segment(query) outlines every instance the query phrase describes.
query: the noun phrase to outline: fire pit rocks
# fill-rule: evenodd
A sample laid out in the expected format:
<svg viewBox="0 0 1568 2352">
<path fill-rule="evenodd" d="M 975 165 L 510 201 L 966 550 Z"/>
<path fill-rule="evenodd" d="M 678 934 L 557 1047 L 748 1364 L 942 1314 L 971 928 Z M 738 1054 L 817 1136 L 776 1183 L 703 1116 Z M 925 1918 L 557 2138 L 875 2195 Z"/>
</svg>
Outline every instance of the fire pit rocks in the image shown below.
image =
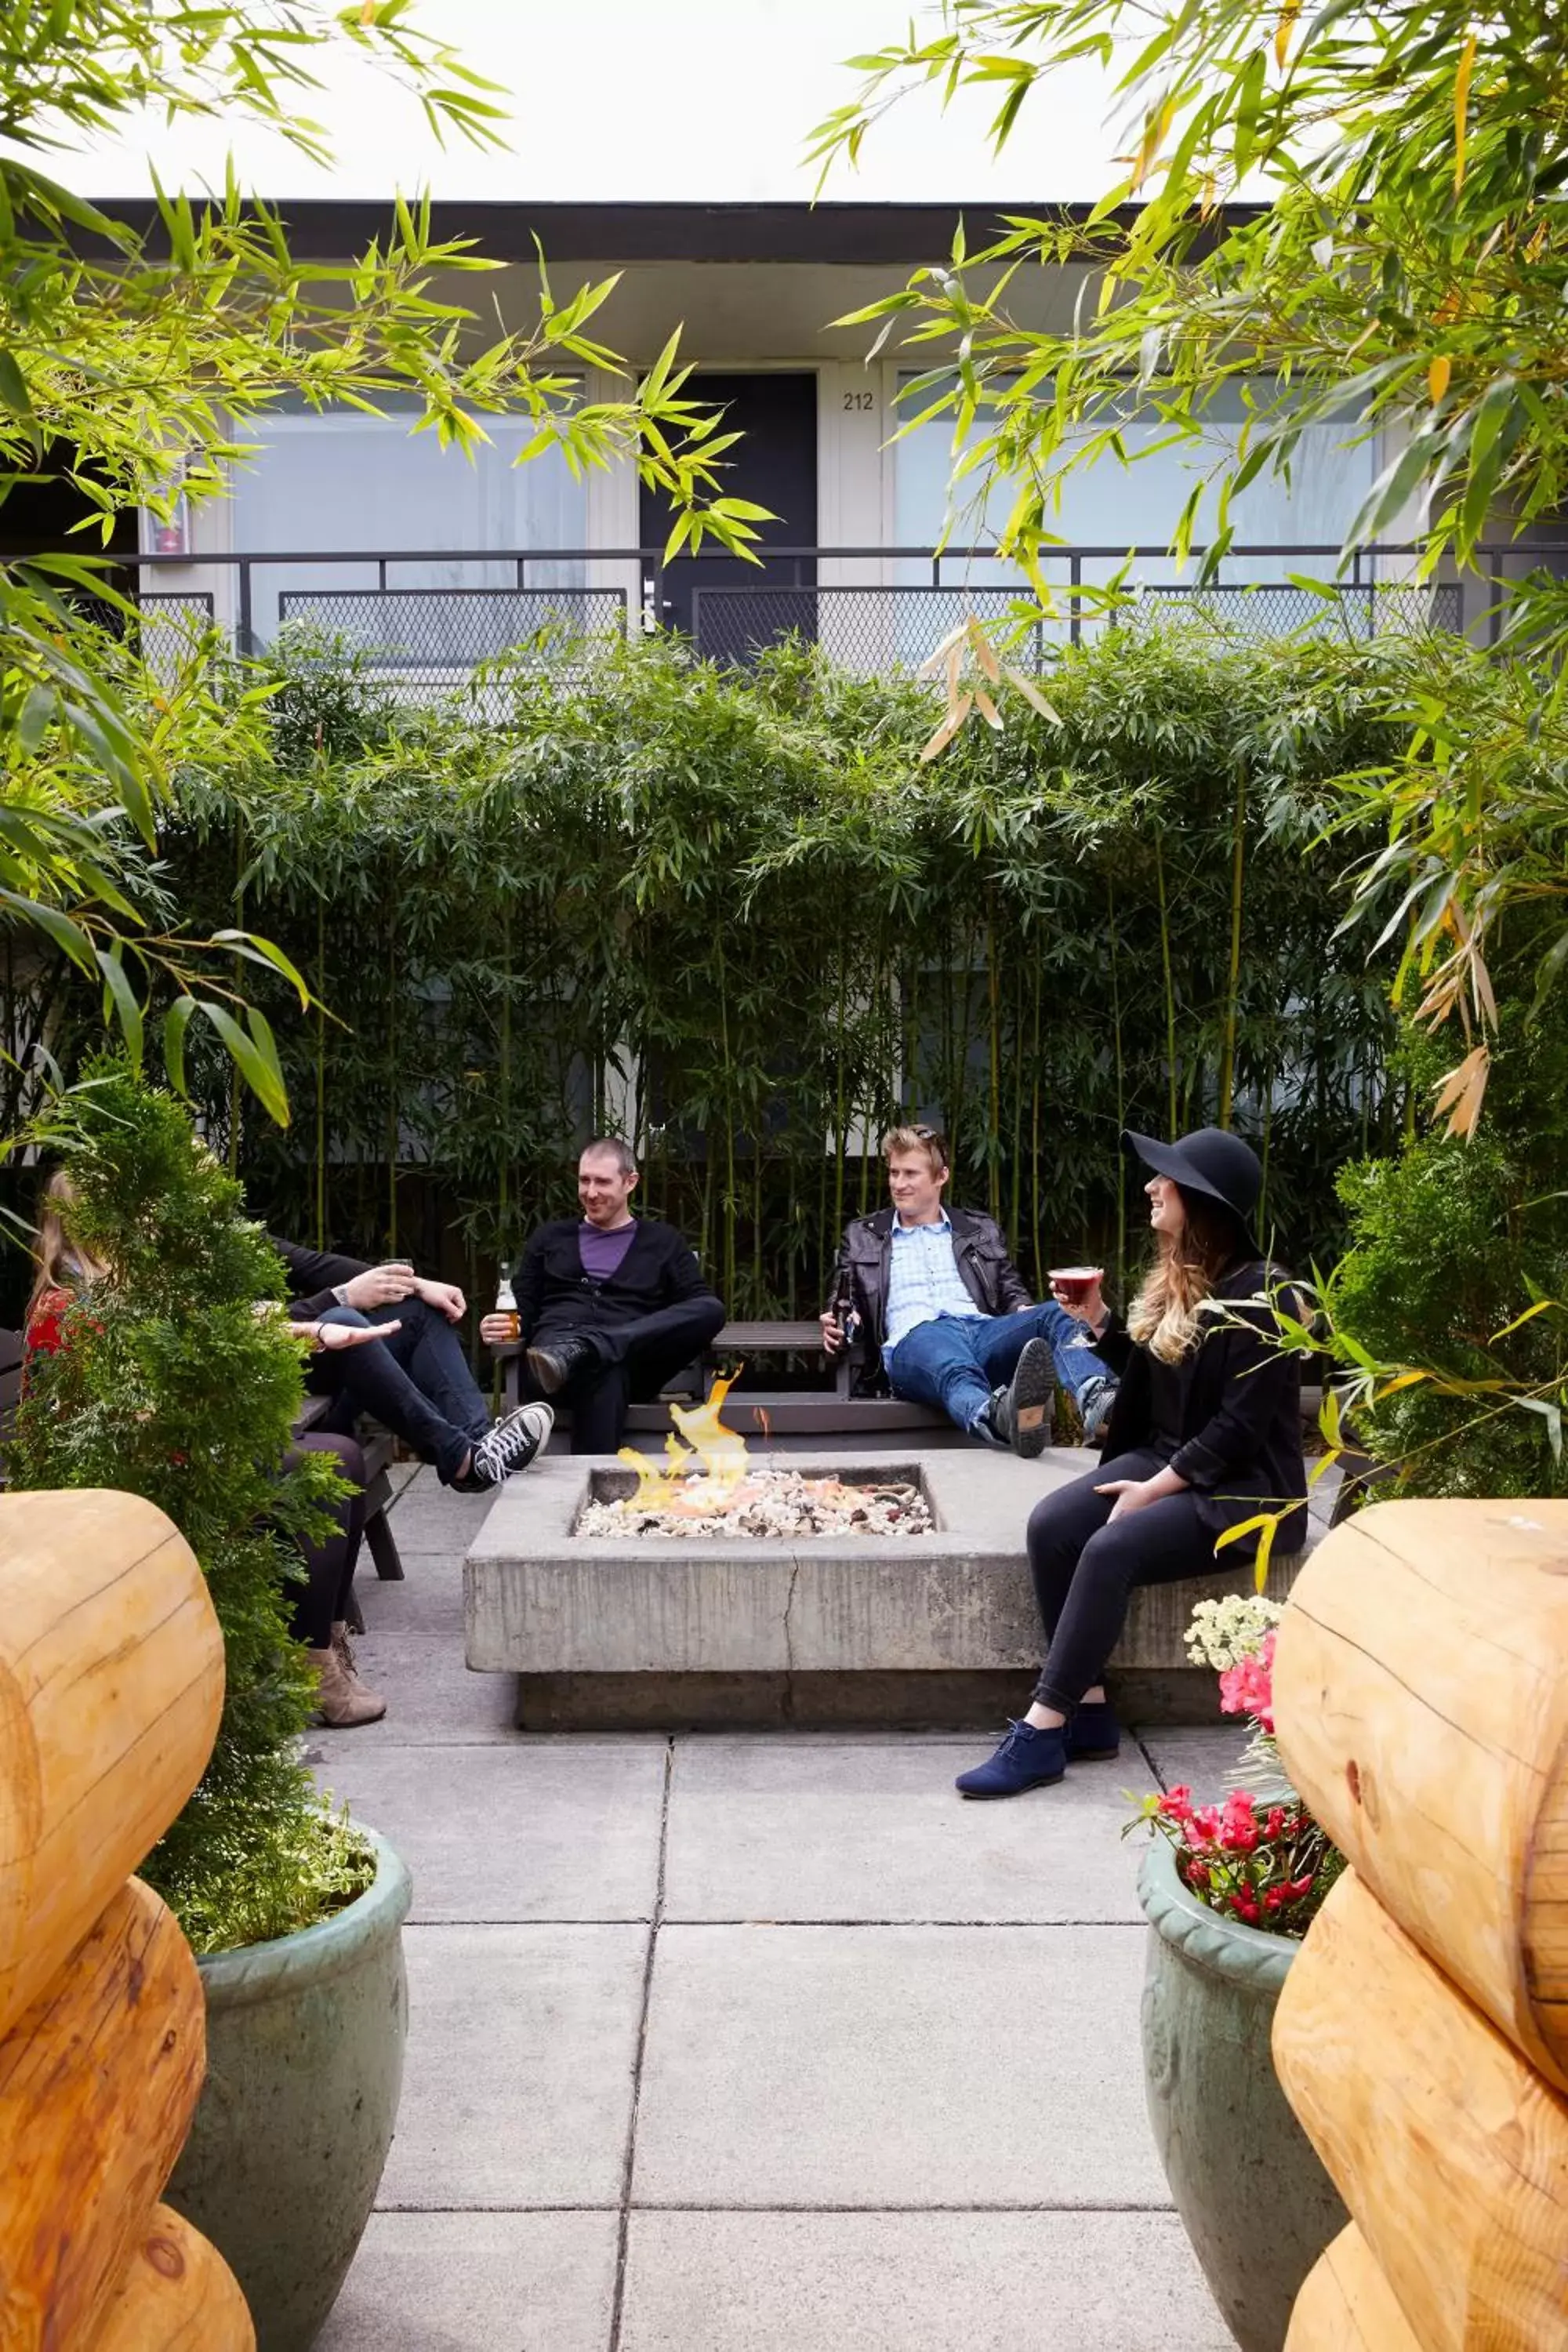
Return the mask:
<svg viewBox="0 0 1568 2352">
<path fill-rule="evenodd" d="M 931 1530 L 931 1510 L 920 1486 L 907 1480 L 856 1485 L 837 1477 L 810 1476 L 791 1469 L 748 1473 L 737 1480 L 707 1474 L 672 1477 L 650 1493 L 646 1478 L 634 1495 L 587 1503 L 574 1530 L 578 1536 L 615 1539 L 629 1535 L 639 1539 L 670 1538 L 813 1539 L 834 1535 L 909 1538 Z"/>
</svg>

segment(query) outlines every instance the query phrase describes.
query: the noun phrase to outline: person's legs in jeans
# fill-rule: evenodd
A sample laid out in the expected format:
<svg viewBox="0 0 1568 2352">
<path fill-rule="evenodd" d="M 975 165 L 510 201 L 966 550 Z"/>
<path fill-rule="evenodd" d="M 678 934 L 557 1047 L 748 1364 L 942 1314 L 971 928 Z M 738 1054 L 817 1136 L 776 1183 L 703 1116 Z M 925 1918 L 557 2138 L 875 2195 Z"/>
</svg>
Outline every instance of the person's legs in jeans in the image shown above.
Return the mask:
<svg viewBox="0 0 1568 2352">
<path fill-rule="evenodd" d="M 1049 1344 L 1057 1380 L 1079 1406 L 1085 1393 L 1114 1376 L 1088 1343 L 1087 1328 L 1050 1301 L 1016 1313 L 991 1318 L 974 1328 L 982 1335 L 976 1342 L 976 1356 L 993 1388 L 1010 1382 L 1025 1346 L 1037 1338 Z"/>
<path fill-rule="evenodd" d="M 368 1320 L 374 1324 L 399 1323 L 400 1328 L 382 1343 L 386 1354 L 406 1372 L 413 1383 L 447 1422 L 477 1440 L 489 1429 L 491 1418 L 488 1403 L 475 1379 L 457 1329 L 442 1312 L 416 1296 L 369 1310 Z"/>
<path fill-rule="evenodd" d="M 306 1368 L 306 1387 L 311 1393 L 328 1395 L 357 1413 L 368 1412 L 415 1448 L 424 1460 L 434 1463 L 442 1484 L 453 1484 L 468 1461 L 478 1432 L 452 1421 L 411 1377 L 393 1351 L 402 1334 L 394 1334 L 389 1340 L 313 1357 Z M 344 1307 L 331 1307 L 319 1319 L 359 1325 L 395 1318 L 397 1308 L 379 1310 L 375 1318 Z"/>
<path fill-rule="evenodd" d="M 987 1413 L 994 1383 L 983 1368 L 979 1354 L 980 1339 L 997 1318 L 942 1316 L 913 1327 L 899 1342 L 889 1361 L 889 1376 L 894 1393 L 908 1400 L 931 1404 L 943 1411 L 957 1427 L 973 1434 Z"/>
</svg>

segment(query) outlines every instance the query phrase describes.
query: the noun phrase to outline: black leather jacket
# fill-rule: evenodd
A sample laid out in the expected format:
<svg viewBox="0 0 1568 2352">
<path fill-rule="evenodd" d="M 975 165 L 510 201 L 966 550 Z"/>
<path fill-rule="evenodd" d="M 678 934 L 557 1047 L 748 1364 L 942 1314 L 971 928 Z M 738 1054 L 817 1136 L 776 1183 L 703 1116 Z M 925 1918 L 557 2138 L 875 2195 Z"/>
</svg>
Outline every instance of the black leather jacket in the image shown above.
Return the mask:
<svg viewBox="0 0 1568 2352">
<path fill-rule="evenodd" d="M 834 1295 L 839 1297 L 847 1283 L 849 1304 L 860 1318 L 859 1337 L 868 1350 L 867 1371 L 873 1382 L 881 1377 L 880 1351 L 885 1337 L 894 1210 L 889 1206 L 848 1225 L 841 1244 Z M 996 1223 L 984 1213 L 954 1207 L 949 1211 L 956 1264 L 964 1286 L 985 1315 L 1001 1315 L 1033 1304 L 1032 1296 L 1008 1255 L 1004 1236 Z"/>
</svg>

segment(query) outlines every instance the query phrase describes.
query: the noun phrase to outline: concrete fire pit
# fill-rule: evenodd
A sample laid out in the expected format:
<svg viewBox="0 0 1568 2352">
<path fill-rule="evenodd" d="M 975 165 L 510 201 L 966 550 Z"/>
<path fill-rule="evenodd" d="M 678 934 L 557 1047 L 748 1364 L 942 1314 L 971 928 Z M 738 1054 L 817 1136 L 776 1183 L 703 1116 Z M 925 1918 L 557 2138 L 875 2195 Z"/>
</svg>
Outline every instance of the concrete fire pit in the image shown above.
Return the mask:
<svg viewBox="0 0 1568 2352">
<path fill-rule="evenodd" d="M 616 1461 L 548 1455 L 502 1490 L 468 1558 L 464 1573 L 468 1665 L 521 1676 L 519 1721 L 530 1727 L 679 1727 L 818 1723 L 969 1727 L 1024 1704 L 1041 1646 L 1023 1540 L 1028 1512 L 1041 1494 L 1093 1466 L 1083 1451 L 1053 1448 L 1034 1464 L 977 1449 L 867 1457 L 752 1456 L 752 1469 L 780 1468 L 869 1484 L 909 1478 L 929 1502 L 933 1526 L 918 1536 L 814 1538 L 809 1540 L 584 1538 L 574 1532 L 587 1502 L 633 1491 L 636 1478 Z M 1188 1664 L 1183 1636 L 1195 1598 L 1252 1588 L 1249 1569 L 1139 1593 L 1115 1664 L 1125 1703 L 1146 1719 L 1204 1719 L 1214 1714 L 1215 1675 Z M 1294 1577 L 1295 1560 L 1276 1563 L 1268 1591 L 1280 1598 Z"/>
</svg>

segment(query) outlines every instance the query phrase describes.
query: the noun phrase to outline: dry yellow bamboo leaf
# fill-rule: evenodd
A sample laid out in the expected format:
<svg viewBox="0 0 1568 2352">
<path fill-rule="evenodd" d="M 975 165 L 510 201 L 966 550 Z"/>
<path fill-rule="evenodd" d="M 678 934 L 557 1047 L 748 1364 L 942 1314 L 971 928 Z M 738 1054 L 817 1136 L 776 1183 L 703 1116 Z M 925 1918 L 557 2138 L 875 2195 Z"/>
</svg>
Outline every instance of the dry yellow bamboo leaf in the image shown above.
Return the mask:
<svg viewBox="0 0 1568 2352">
<path fill-rule="evenodd" d="M 1286 62 L 1292 31 L 1300 12 L 1300 0 L 1285 0 L 1277 26 L 1274 45 L 1276 65 L 1282 69 Z"/>
<path fill-rule="evenodd" d="M 962 643 L 966 634 L 966 623 L 961 623 L 948 634 L 919 667 L 917 675 L 921 677 L 934 677 L 942 667 L 952 648 Z"/>
<path fill-rule="evenodd" d="M 1008 667 L 1004 673 L 1006 680 L 1017 690 L 1037 713 L 1055 725 L 1062 725 L 1059 713 L 1032 682 L 1020 671 Z"/>
<path fill-rule="evenodd" d="M 1439 1084 L 1434 1108 L 1435 1116 L 1447 1115 L 1447 1135 L 1468 1140 L 1473 1136 L 1479 1118 L 1489 1071 L 1489 1049 L 1484 1043 L 1476 1046 Z"/>
<path fill-rule="evenodd" d="M 993 685 L 1000 683 L 1001 666 L 982 625 L 977 616 L 971 615 L 966 625 L 968 641 L 984 673 Z"/>
<path fill-rule="evenodd" d="M 951 710 L 922 749 L 920 757 L 921 763 L 924 764 L 934 759 L 952 740 L 967 718 L 973 704 L 973 695 L 965 695 Z"/>
<path fill-rule="evenodd" d="M 990 727 L 996 731 L 1003 731 L 1003 721 L 991 697 L 982 688 L 976 688 L 973 692 L 973 704 Z"/>
<path fill-rule="evenodd" d="M 1434 406 L 1441 402 L 1448 388 L 1452 373 L 1452 361 L 1447 354 L 1440 354 L 1433 358 L 1429 367 L 1427 381 L 1430 398 Z"/>
<path fill-rule="evenodd" d="M 1456 148 L 1454 184 L 1456 194 L 1462 190 L 1465 178 L 1468 99 L 1477 49 L 1477 35 L 1471 31 L 1463 45 L 1456 75 L 1454 100 L 1455 142 Z"/>
</svg>

